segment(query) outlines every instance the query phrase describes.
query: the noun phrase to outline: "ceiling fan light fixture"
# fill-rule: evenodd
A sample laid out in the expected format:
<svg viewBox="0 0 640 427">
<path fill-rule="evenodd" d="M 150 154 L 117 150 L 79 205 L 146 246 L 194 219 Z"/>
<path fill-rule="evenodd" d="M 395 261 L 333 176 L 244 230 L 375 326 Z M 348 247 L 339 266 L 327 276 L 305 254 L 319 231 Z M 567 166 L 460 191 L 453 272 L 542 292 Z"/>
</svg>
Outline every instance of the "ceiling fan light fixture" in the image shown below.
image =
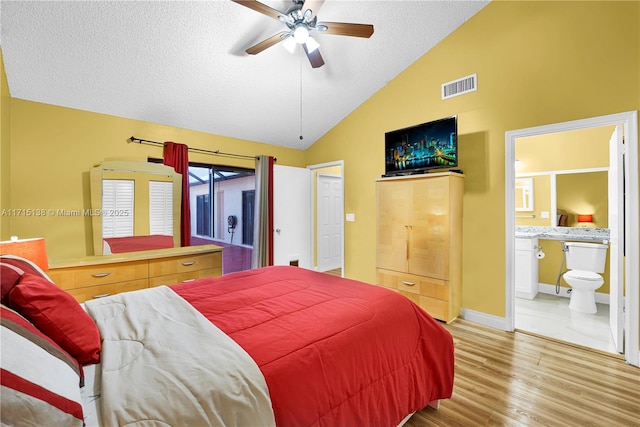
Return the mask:
<svg viewBox="0 0 640 427">
<path fill-rule="evenodd" d="M 311 9 L 306 9 L 303 15 L 303 19 L 306 21 L 308 21 L 312 14 L 313 13 Z"/>
<path fill-rule="evenodd" d="M 231 0 L 236 3 L 286 24 L 287 30 L 278 33 L 246 49 L 246 54 L 255 55 L 282 41 L 290 52 L 294 53 L 296 44 L 301 44 L 312 68 L 319 68 L 325 64 L 319 49 L 319 44 L 309 36 L 312 31 L 318 31 L 327 34 L 367 38 L 372 36 L 374 29 L 373 25 L 343 22 L 318 22 L 317 12 L 325 0 L 291 0 L 294 4 L 285 12 L 281 12 L 266 5 L 259 0 Z"/>
<path fill-rule="evenodd" d="M 308 28 L 304 25 L 297 25 L 293 31 L 293 38 L 298 44 L 302 44 L 306 42 L 309 38 L 309 32 Z"/>
<path fill-rule="evenodd" d="M 293 54 L 297 45 L 297 43 L 292 36 L 288 36 L 282 43 L 283 47 L 287 49 L 291 54 Z"/>
</svg>

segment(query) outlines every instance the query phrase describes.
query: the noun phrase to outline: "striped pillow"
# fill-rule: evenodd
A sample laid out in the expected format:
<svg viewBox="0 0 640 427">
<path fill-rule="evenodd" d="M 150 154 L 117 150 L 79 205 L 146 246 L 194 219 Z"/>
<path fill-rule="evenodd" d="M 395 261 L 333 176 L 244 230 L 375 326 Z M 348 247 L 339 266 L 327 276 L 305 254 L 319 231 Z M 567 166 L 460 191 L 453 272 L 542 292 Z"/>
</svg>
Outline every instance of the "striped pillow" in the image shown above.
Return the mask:
<svg viewBox="0 0 640 427">
<path fill-rule="evenodd" d="M 8 301 L 8 297 L 9 293 L 18 282 L 21 276 L 26 272 L 40 276 L 50 281 L 51 281 L 43 270 L 42 270 L 35 264 L 28 260 L 18 256 L 7 254 L 2 254 L 0 257 L 0 280 L 1 284 L 0 295 L 0 303 L 9 306 Z"/>
<path fill-rule="evenodd" d="M 1 308 L 1 344 L 2 352 L 0 356 L 1 409 L 1 421 L 3 425 L 83 426 L 83 416 L 80 389 L 82 377 L 81 369 L 74 359 L 24 318 L 2 304 Z"/>
</svg>

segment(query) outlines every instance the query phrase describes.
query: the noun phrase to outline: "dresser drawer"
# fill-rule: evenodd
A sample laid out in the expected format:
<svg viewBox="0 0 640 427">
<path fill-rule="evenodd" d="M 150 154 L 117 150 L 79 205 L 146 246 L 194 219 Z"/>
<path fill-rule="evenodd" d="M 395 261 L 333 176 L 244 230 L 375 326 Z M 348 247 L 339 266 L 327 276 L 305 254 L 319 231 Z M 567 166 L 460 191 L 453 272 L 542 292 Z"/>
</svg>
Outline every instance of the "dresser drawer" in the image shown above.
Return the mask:
<svg viewBox="0 0 640 427">
<path fill-rule="evenodd" d="M 446 301 L 449 297 L 449 282 L 444 280 L 434 279 L 434 278 L 387 270 L 377 269 L 377 283 L 383 286 L 409 293 L 422 295 Z"/>
<path fill-rule="evenodd" d="M 148 279 L 141 279 L 116 283 L 72 289 L 66 291 L 73 296 L 80 303 L 93 299 L 109 296 L 119 293 L 143 289 L 148 287 Z"/>
<path fill-rule="evenodd" d="M 171 285 L 175 284 L 207 277 L 216 276 L 222 275 L 222 268 L 214 268 L 212 269 L 202 270 L 190 272 L 154 277 L 150 277 L 149 281 L 150 288 L 151 287 L 166 285 Z"/>
<path fill-rule="evenodd" d="M 90 287 L 140 279 L 146 279 L 148 276 L 148 262 L 144 260 L 138 261 L 96 265 L 69 267 L 49 270 L 47 274 L 51 279 L 55 283 L 64 290 L 68 290 L 86 287 Z"/>
<path fill-rule="evenodd" d="M 450 314 L 450 302 L 428 297 L 413 293 L 407 292 L 400 290 L 395 290 L 413 302 L 420 307 L 426 312 L 436 319 L 444 321 L 448 323 L 453 320 Z"/>
<path fill-rule="evenodd" d="M 166 258 L 149 260 L 149 277 L 155 277 L 179 274 L 222 267 L 222 262 L 221 251 L 214 253 L 188 255 Z"/>
<path fill-rule="evenodd" d="M 437 319 L 442 320 L 448 323 L 453 320 L 450 313 L 450 306 L 448 301 L 444 301 L 439 299 L 432 298 L 424 296 L 420 296 L 418 305 L 433 317 Z"/>
</svg>

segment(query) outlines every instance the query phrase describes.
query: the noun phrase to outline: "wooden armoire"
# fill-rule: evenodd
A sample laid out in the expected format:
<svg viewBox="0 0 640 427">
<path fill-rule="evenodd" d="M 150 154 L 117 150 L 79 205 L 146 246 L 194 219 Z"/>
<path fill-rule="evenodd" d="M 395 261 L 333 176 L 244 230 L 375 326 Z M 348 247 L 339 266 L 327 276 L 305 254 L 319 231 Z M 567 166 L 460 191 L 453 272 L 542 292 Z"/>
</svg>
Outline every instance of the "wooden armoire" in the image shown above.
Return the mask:
<svg viewBox="0 0 640 427">
<path fill-rule="evenodd" d="M 464 184 L 464 175 L 450 172 L 387 178 L 376 180 L 377 243 L 377 284 L 399 292 L 412 300 L 435 318 L 449 323 L 459 315 L 461 303 L 462 251 L 462 204 Z"/>
</svg>

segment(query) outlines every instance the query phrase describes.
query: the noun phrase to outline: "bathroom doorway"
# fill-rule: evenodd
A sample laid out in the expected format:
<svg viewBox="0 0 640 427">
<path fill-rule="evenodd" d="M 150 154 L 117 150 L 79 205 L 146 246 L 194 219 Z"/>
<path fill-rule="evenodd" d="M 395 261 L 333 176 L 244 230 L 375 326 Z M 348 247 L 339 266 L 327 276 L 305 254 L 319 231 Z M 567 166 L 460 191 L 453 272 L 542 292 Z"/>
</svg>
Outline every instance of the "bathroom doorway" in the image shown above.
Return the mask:
<svg viewBox="0 0 640 427">
<path fill-rule="evenodd" d="M 620 164 L 616 176 L 620 179 L 609 180 L 612 185 L 609 189 L 609 203 L 613 203 L 615 194 L 620 196 L 620 205 L 624 215 L 620 214 L 618 219 L 610 218 L 612 222 L 611 231 L 615 232 L 616 224 L 620 230 L 618 242 L 613 237 L 610 251 L 614 251 L 613 261 L 620 260 L 618 265 L 622 266 L 623 256 L 628 260 L 637 260 L 639 252 L 637 238 L 639 228 L 638 210 L 638 137 L 637 112 L 630 112 L 507 132 L 505 139 L 505 174 L 506 262 L 507 271 L 506 292 L 506 330 L 514 330 L 516 326 L 515 270 L 515 230 L 516 220 L 515 197 L 516 164 L 518 139 L 527 138 L 606 126 L 612 128 L 619 124 L 625 136 L 624 153 L 619 153 Z M 611 281 L 620 284 L 619 292 L 611 290 L 612 300 L 609 306 L 611 326 L 619 347 L 628 363 L 639 366 L 638 355 L 638 330 L 639 326 L 638 305 L 638 262 L 625 262 L 625 269 L 616 280 L 615 271 L 611 275 Z M 554 205 L 546 213 L 546 225 L 552 225 L 555 220 L 558 206 Z M 545 303 L 554 304 L 553 296 L 543 292 L 540 299 Z M 548 152 L 546 157 L 551 162 L 558 162 L 559 158 Z M 555 332 L 564 326 L 561 319 L 555 322 Z M 553 305 L 545 305 L 542 310 L 554 310 Z M 553 338 L 568 341 L 566 337 L 560 335 Z M 626 312 L 622 311 L 623 293 Z M 608 169 L 615 170 L 615 164 L 610 164 Z M 568 314 L 568 299 L 566 299 L 566 314 Z M 612 214 L 622 213 L 614 209 Z M 587 341 L 581 345 L 590 346 Z M 598 322 L 595 316 L 591 320 Z M 571 322 L 568 317 L 564 322 Z M 582 157 L 578 152 L 576 157 Z M 619 295 L 619 299 L 613 295 Z M 529 307 L 524 309 L 536 309 Z"/>
</svg>

